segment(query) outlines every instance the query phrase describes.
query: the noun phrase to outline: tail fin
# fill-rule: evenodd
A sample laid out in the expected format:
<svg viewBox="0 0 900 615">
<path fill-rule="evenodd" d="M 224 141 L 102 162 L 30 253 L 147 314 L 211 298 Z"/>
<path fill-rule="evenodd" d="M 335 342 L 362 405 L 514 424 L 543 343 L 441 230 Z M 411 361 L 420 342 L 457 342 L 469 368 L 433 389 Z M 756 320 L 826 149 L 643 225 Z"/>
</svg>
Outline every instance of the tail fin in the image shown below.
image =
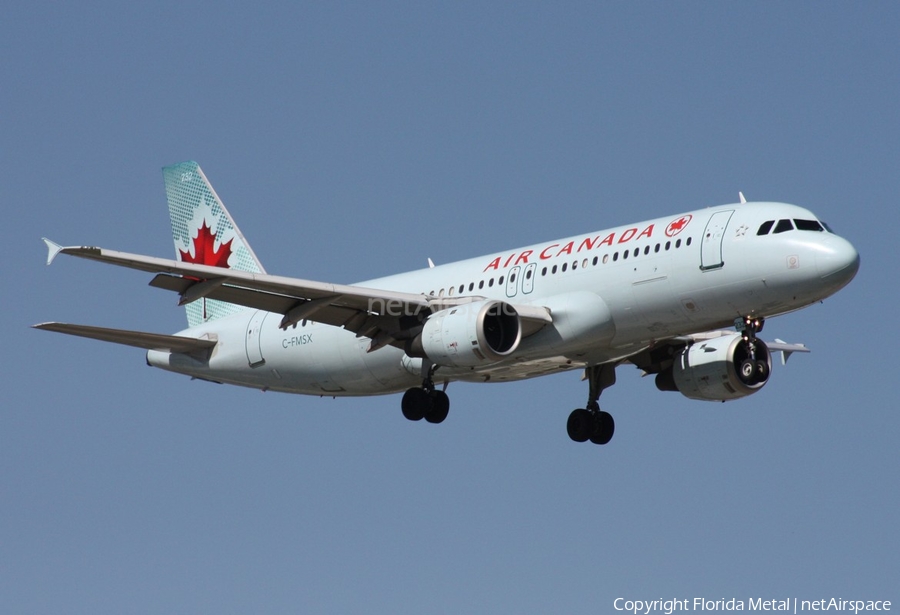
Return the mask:
<svg viewBox="0 0 900 615">
<path fill-rule="evenodd" d="M 164 177 L 177 260 L 187 262 L 216 266 L 257 273 L 265 273 L 264 269 L 197 163 L 191 160 L 163 168 Z M 186 305 L 189 326 L 216 319 L 247 309 L 241 306 L 220 301 L 203 298 Z"/>
</svg>

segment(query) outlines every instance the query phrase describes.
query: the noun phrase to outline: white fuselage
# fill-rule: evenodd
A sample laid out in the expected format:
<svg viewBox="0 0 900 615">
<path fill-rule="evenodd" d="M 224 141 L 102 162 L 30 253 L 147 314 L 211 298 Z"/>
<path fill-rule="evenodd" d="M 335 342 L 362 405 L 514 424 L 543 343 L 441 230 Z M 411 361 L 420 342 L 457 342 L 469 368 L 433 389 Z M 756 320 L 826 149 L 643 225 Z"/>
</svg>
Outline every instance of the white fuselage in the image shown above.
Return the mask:
<svg viewBox="0 0 900 615">
<path fill-rule="evenodd" d="M 523 340 L 514 353 L 501 362 L 478 368 L 438 368 L 435 381 L 459 380 L 504 382 L 626 358 L 662 339 L 730 326 L 744 316 L 770 317 L 796 310 L 833 294 L 851 280 L 858 266 L 858 255 L 850 243 L 831 232 L 793 229 L 757 234 L 763 222 L 785 220 L 818 221 L 809 210 L 779 203 L 750 203 L 710 208 L 554 241 L 360 283 L 355 286 L 450 297 L 475 296 L 549 308 L 553 322 Z M 401 350 L 390 345 L 368 353 L 370 340 L 338 327 L 306 321 L 284 330 L 278 328 L 283 315 L 250 310 L 184 330 L 180 335 L 211 338 L 219 341 L 207 363 L 186 355 L 149 351 L 149 364 L 200 378 L 270 390 L 319 395 L 369 395 L 399 392 L 421 383 L 420 360 L 411 359 Z"/>
</svg>

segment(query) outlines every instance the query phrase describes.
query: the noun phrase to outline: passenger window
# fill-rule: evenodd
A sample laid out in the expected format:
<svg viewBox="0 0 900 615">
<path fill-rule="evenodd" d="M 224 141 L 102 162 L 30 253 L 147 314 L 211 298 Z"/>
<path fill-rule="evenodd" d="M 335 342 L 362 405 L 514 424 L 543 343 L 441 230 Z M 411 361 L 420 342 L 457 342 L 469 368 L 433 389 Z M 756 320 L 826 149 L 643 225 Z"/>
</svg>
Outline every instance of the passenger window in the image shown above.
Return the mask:
<svg viewBox="0 0 900 615">
<path fill-rule="evenodd" d="M 639 248 L 635 248 L 634 251 L 633 256 L 636 257 L 639 255 L 640 251 L 640 249 Z"/>
<path fill-rule="evenodd" d="M 498 280 L 498 284 L 502 285 L 504 281 L 504 276 L 500 276 Z"/>
<path fill-rule="evenodd" d="M 598 264 L 598 258 L 599 257 L 595 256 L 592 261 L 592 265 L 595 266 Z"/>
<path fill-rule="evenodd" d="M 655 245 L 654 252 L 657 253 L 660 251 L 660 247 L 661 247 L 659 243 L 658 243 Z"/>
<path fill-rule="evenodd" d="M 676 242 L 675 246 L 676 248 L 680 248 L 681 244 L 681 239 L 678 239 Z"/>
<path fill-rule="evenodd" d="M 543 267 L 542 270 L 542 276 L 546 276 L 547 272 L 547 268 L 545 267 Z"/>
<path fill-rule="evenodd" d="M 645 247 L 644 251 L 644 255 L 648 255 L 650 250 L 650 249 L 649 245 Z"/>
<path fill-rule="evenodd" d="M 618 260 L 619 253 L 617 252 L 616 251 L 613 255 L 613 260 L 614 262 Z"/>
<path fill-rule="evenodd" d="M 577 261 L 573 261 L 572 268 L 574 270 L 578 269 L 577 268 Z"/>
<path fill-rule="evenodd" d="M 468 287 L 469 292 L 472 292 L 474 288 L 474 282 L 472 283 L 470 283 Z"/>
<path fill-rule="evenodd" d="M 670 249 L 671 243 L 670 241 L 667 241 L 665 245 L 665 250 L 667 251 Z"/>
<path fill-rule="evenodd" d="M 757 234 L 759 236 L 767 235 L 771 229 L 774 224 L 775 220 L 771 220 L 763 223 L 758 229 Z"/>
<path fill-rule="evenodd" d="M 688 237 L 686 241 L 686 246 L 690 246 L 692 242 L 692 238 L 690 237 Z"/>
<path fill-rule="evenodd" d="M 494 279 L 492 278 L 490 278 L 488 284 L 489 287 L 492 287 L 494 283 Z"/>
<path fill-rule="evenodd" d="M 564 272 L 567 270 L 567 263 L 563 263 L 561 267 L 561 271 Z"/>
<path fill-rule="evenodd" d="M 775 234 L 782 233 L 788 231 L 794 230 L 791 220 L 780 220 L 775 227 L 774 232 Z"/>
<path fill-rule="evenodd" d="M 557 272 L 557 265 L 553 265 L 552 268 L 552 274 L 556 274 Z"/>
<path fill-rule="evenodd" d="M 461 295 L 463 293 L 465 289 L 465 285 L 463 284 L 462 283 L 459 287 L 458 291 Z"/>
<path fill-rule="evenodd" d="M 484 285 L 484 281 L 482 280 L 480 281 L 479 282 L 478 287 L 479 289 L 483 289 Z"/>
<path fill-rule="evenodd" d="M 603 264 L 607 264 L 609 259 L 609 255 L 605 253 L 602 260 Z"/>
<path fill-rule="evenodd" d="M 625 250 L 622 255 L 623 260 L 624 259 L 627 259 L 629 255 L 630 252 L 627 250 Z"/>
</svg>

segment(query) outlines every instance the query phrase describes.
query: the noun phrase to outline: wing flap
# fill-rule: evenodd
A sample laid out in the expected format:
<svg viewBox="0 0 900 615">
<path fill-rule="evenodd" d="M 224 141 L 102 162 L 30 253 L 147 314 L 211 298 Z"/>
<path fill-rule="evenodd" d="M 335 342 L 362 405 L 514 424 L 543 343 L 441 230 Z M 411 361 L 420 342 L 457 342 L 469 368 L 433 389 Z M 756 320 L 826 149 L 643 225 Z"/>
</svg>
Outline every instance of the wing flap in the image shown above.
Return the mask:
<svg viewBox="0 0 900 615">
<path fill-rule="evenodd" d="M 206 292 L 203 296 L 260 310 L 287 315 L 297 308 L 313 302 L 324 301 L 325 304 L 310 312 L 307 319 L 339 327 L 360 311 L 358 310 L 329 303 L 330 298 L 337 302 L 338 297 L 325 297 L 318 299 L 308 300 L 297 295 L 291 296 L 247 288 L 231 284 L 220 284 Z M 158 274 L 149 285 L 176 292 L 183 296 L 198 282 L 181 277 L 164 274 Z M 307 317 L 302 315 L 298 318 L 287 320 L 285 328 Z"/>
<path fill-rule="evenodd" d="M 180 353 L 208 355 L 216 344 L 216 340 L 193 338 L 136 331 L 54 322 L 35 324 L 32 328 L 56 332 L 146 349 Z"/>
</svg>

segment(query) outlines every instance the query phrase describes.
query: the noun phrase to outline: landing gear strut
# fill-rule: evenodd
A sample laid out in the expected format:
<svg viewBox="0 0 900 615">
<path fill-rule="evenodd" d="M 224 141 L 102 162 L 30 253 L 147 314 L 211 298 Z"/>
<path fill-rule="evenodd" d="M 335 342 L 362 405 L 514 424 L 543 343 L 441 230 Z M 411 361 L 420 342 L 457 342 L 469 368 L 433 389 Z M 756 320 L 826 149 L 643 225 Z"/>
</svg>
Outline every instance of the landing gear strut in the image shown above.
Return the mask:
<svg viewBox="0 0 900 615">
<path fill-rule="evenodd" d="M 422 387 L 414 387 L 409 389 L 404 393 L 401 403 L 402 412 L 405 418 L 412 421 L 418 421 L 424 418 L 427 422 L 437 424 L 443 422 L 448 415 L 450 403 L 449 398 L 445 391 L 436 389 L 434 384 L 433 377 L 435 366 L 431 365 L 423 365 L 424 378 Z"/>
<path fill-rule="evenodd" d="M 584 442 L 589 440 L 595 444 L 607 444 L 611 439 L 615 430 L 615 424 L 612 416 L 607 412 L 600 410 L 598 400 L 602 390 L 614 384 L 616 379 L 615 374 L 615 365 L 605 365 L 593 366 L 585 368 L 585 377 L 589 383 L 589 398 L 585 408 L 574 410 L 570 415 L 567 422 L 567 431 L 570 438 L 576 442 Z"/>
<path fill-rule="evenodd" d="M 762 343 L 756 339 L 756 334 L 762 330 L 765 322 L 763 318 L 748 317 L 735 319 L 735 329 L 741 333 L 747 348 L 747 357 L 742 360 L 739 366 L 739 376 L 744 383 L 752 385 L 767 381 L 770 369 L 765 350 L 759 347 Z"/>
</svg>

